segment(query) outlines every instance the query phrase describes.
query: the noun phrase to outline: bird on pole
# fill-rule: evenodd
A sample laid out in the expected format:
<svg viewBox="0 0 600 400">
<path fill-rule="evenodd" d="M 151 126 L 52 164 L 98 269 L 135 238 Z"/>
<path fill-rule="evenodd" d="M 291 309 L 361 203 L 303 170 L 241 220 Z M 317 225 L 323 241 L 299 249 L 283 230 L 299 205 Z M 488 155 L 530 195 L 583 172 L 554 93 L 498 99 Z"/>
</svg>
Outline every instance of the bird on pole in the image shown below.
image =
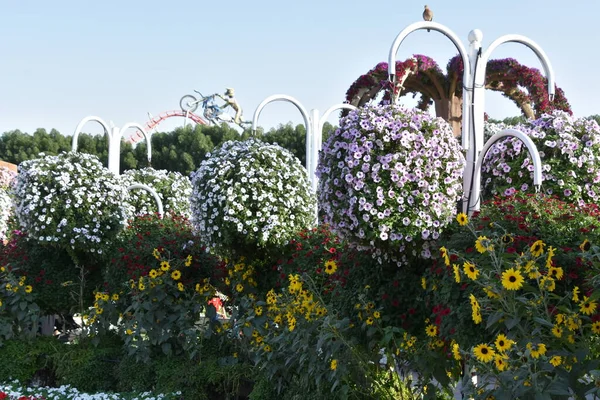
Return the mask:
<svg viewBox="0 0 600 400">
<path fill-rule="evenodd" d="M 433 19 L 433 13 L 429 7 L 427 6 L 429 5 L 425 5 L 424 8 L 423 14 L 422 14 L 424 21 L 432 21 Z M 430 28 L 426 31 L 430 32 Z"/>
</svg>

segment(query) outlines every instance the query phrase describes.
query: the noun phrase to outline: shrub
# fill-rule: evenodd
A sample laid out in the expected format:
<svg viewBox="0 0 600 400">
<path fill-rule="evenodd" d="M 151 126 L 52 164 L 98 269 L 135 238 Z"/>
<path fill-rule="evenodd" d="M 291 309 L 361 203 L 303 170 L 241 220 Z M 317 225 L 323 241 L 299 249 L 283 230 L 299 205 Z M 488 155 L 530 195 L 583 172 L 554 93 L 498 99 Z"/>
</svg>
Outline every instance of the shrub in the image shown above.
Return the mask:
<svg viewBox="0 0 600 400">
<path fill-rule="evenodd" d="M 436 119 L 419 110 L 411 110 L 393 105 L 370 105 L 349 113 L 340 122 L 340 126 L 324 145 L 317 170 L 320 179 L 319 190 L 320 211 L 323 215 L 323 220 L 344 238 L 361 248 L 382 252 L 386 256 L 403 253 L 415 241 L 435 239 L 454 214 L 462 189 L 462 175 L 465 161 L 461 149 L 448 124 L 440 119 Z M 427 255 L 427 248 L 422 252 Z"/>
<path fill-rule="evenodd" d="M 27 231 L 30 237 L 41 242 L 84 253 L 101 253 L 123 226 L 125 215 L 122 205 L 125 198 L 125 191 L 115 176 L 102 166 L 97 157 L 86 154 L 70 152 L 64 152 L 56 156 L 46 156 L 41 153 L 41 158 L 22 162 L 14 189 L 16 201 L 16 214 L 23 229 Z"/>
<path fill-rule="evenodd" d="M 189 219 L 190 215 L 190 203 L 189 199 L 192 191 L 190 179 L 178 172 L 172 172 L 165 170 L 157 170 L 150 167 L 138 170 L 127 170 L 121 177 L 122 183 L 126 188 L 136 183 L 144 184 L 155 190 L 163 203 L 164 212 L 173 214 L 182 215 Z M 127 200 L 128 206 L 128 214 L 133 215 L 150 214 L 159 212 L 154 198 L 148 191 L 136 189 L 128 192 Z"/>
<path fill-rule="evenodd" d="M 38 306 L 34 301 L 33 289 L 27 280 L 26 276 L 18 276 L 10 266 L 6 267 L 0 265 L 0 346 L 4 340 L 15 338 L 32 338 L 37 334 L 40 311 Z"/>
<path fill-rule="evenodd" d="M 597 185 L 600 180 L 600 127 L 594 120 L 573 117 L 563 111 L 556 111 L 514 127 L 530 137 L 539 151 L 542 163 L 543 190 L 547 194 L 553 194 L 574 203 L 582 204 L 589 203 L 597 203 L 600 198 L 600 190 Z M 482 171 L 485 183 L 484 188 L 488 194 L 504 196 L 508 196 L 518 191 L 527 191 L 532 184 L 534 167 L 526 147 L 518 138 L 506 138 L 493 145 L 488 152 L 482 165 Z"/>
<path fill-rule="evenodd" d="M 231 141 L 225 143 L 211 154 L 192 175 L 193 192 L 191 197 L 192 221 L 202 241 L 212 250 L 226 254 L 251 255 L 260 249 L 283 244 L 297 231 L 313 224 L 315 217 L 315 199 L 309 185 L 306 172 L 295 157 L 288 151 L 277 145 L 270 145 L 252 139 L 243 142 Z"/>
<path fill-rule="evenodd" d="M 0 245 L 7 238 L 7 234 L 9 229 L 8 223 L 11 216 L 13 207 L 12 200 L 9 195 L 7 191 L 0 187 Z"/>
<path fill-rule="evenodd" d="M 53 357 L 60 352 L 62 344 L 54 338 L 48 337 L 40 337 L 33 340 L 22 340 L 13 339 L 5 341 L 0 348 L 0 358 L 2 361 L 0 364 L 0 382 L 7 382 L 11 380 L 17 380 L 24 383 L 31 383 L 40 374 L 45 372 L 52 380 L 54 373 Z"/>
<path fill-rule="evenodd" d="M 155 214 L 134 217 L 128 221 L 128 225 L 116 239 L 111 252 L 111 258 L 104 271 L 105 284 L 104 289 L 113 292 L 118 292 L 129 285 L 130 280 L 137 280 L 143 276 L 147 276 L 152 266 L 156 262 L 155 249 L 166 258 L 184 260 L 189 256 L 192 260 L 190 265 L 186 272 L 190 279 L 200 277 L 204 278 L 209 277 L 214 285 L 218 285 L 225 273 L 225 265 L 220 259 L 208 253 L 198 237 L 193 234 L 190 222 L 184 217 L 169 213 L 162 218 Z"/>
<path fill-rule="evenodd" d="M 484 204 L 479 214 L 463 227 L 456 227 L 442 236 L 439 254 L 431 268 L 425 272 L 423 300 L 432 311 L 422 317 L 429 319 L 432 341 L 440 341 L 439 353 L 430 360 L 430 365 L 443 365 L 457 377 L 466 366 L 463 384 L 465 394 L 509 398 L 529 398 L 543 390 L 554 396 L 561 394 L 580 396 L 592 386 L 582 378 L 598 367 L 597 358 L 591 356 L 590 349 L 600 333 L 600 316 L 596 303 L 598 295 L 587 279 L 587 270 L 593 274 L 599 267 L 596 262 L 586 261 L 586 244 L 599 241 L 597 208 L 592 206 L 581 209 L 548 196 L 518 195 Z M 421 347 L 416 351 L 415 359 L 423 359 L 428 349 Z M 469 371 L 479 375 L 477 387 L 473 386 Z M 466 222 L 466 216 L 461 215 L 459 221 Z"/>
</svg>

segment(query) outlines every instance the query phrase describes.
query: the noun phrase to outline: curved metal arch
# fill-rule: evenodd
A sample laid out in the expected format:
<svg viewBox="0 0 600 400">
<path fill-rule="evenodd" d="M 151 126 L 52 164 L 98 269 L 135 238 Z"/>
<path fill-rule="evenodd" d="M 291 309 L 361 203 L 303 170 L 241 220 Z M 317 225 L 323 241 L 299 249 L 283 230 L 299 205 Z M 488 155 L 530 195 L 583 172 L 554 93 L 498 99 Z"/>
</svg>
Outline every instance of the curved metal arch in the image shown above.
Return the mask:
<svg viewBox="0 0 600 400">
<path fill-rule="evenodd" d="M 142 133 L 146 141 L 147 145 L 147 154 L 148 162 L 151 162 L 151 140 L 150 136 L 146 130 L 140 124 L 132 122 L 128 122 L 120 129 L 119 133 L 119 137 L 114 139 L 118 140 L 120 147 L 120 142 L 126 130 L 132 128 L 136 129 Z M 119 152 L 118 154 L 120 154 L 120 150 Z"/>
<path fill-rule="evenodd" d="M 531 49 L 536 55 L 542 64 L 548 81 L 548 91 L 551 102 L 553 100 L 555 93 L 555 75 L 550 61 L 548 57 L 541 47 L 534 41 L 524 36 L 515 34 L 508 34 L 500 37 L 493 41 L 482 54 L 480 62 L 478 64 L 477 68 L 474 72 L 476 84 L 484 84 L 487 65 L 492 52 L 499 46 L 503 44 L 513 42 L 522 44 Z"/>
<path fill-rule="evenodd" d="M 255 134 L 259 116 L 266 105 L 272 102 L 279 101 L 283 101 L 291 103 L 299 110 L 304 120 L 306 131 L 306 168 L 309 172 L 312 164 L 311 157 L 311 144 L 312 132 L 309 114 L 304 107 L 298 100 L 291 96 L 282 94 L 275 94 L 264 99 L 257 107 L 254 113 L 252 123 L 252 128 L 253 134 Z"/>
<path fill-rule="evenodd" d="M 159 196 L 157 192 L 152 188 L 144 184 L 134 184 L 126 188 L 127 191 L 130 191 L 138 189 L 144 190 L 150 193 L 154 198 L 157 204 L 159 216 L 162 218 L 164 214 L 164 211 L 162 201 Z"/>
<path fill-rule="evenodd" d="M 341 109 L 345 109 L 351 111 L 355 110 L 358 108 L 357 107 L 350 104 L 345 103 L 341 103 L 332 106 L 325 111 L 321 117 L 319 123 L 319 132 L 323 133 L 322 132 L 323 126 L 327 119 L 329 118 L 330 114 L 337 110 Z"/>
<path fill-rule="evenodd" d="M 103 128 L 108 139 L 108 146 L 110 150 L 111 142 L 112 138 L 111 137 L 111 133 L 107 123 L 99 117 L 95 116 L 87 116 L 80 121 L 75 130 L 72 141 L 72 151 L 75 152 L 77 151 L 78 143 L 78 137 L 83 127 L 87 122 L 94 121 L 98 122 Z"/>
<path fill-rule="evenodd" d="M 388 60 L 388 74 L 390 81 L 395 83 L 396 79 L 396 54 L 401 44 L 406 37 L 414 31 L 426 29 L 440 32 L 453 42 L 462 58 L 464 68 L 463 73 L 463 88 L 467 85 L 471 84 L 472 80 L 470 59 L 467 51 L 461 41 L 455 33 L 444 25 L 435 22 L 425 21 L 420 21 L 412 24 L 408 26 L 399 33 L 395 39 L 390 50 Z M 462 143 L 464 148 L 468 148 L 470 144 L 469 132 L 470 122 L 470 111 L 471 96 L 469 91 L 463 89 L 462 131 Z"/>
<path fill-rule="evenodd" d="M 266 105 L 272 102 L 279 101 L 285 101 L 293 104 L 299 110 L 302 115 L 308 133 L 310 126 L 310 120 L 309 115 L 307 111 L 298 100 L 291 96 L 282 94 L 276 94 L 268 97 L 263 100 L 257 107 L 255 111 L 253 116 L 252 127 L 253 132 L 255 132 L 257 127 L 258 119 L 262 111 Z"/>
<path fill-rule="evenodd" d="M 505 137 L 511 136 L 519 139 L 526 145 L 533 162 L 534 170 L 533 183 L 538 191 L 542 181 L 542 162 L 537 148 L 531 138 L 519 130 L 511 129 L 506 129 L 493 135 L 484 145 L 475 165 L 474 182 L 480 182 L 482 164 L 489 149 L 499 140 Z M 479 210 L 479 192 L 477 195 L 471 197 L 471 204 L 463 204 L 463 212 L 471 214 L 473 212 Z"/>
</svg>

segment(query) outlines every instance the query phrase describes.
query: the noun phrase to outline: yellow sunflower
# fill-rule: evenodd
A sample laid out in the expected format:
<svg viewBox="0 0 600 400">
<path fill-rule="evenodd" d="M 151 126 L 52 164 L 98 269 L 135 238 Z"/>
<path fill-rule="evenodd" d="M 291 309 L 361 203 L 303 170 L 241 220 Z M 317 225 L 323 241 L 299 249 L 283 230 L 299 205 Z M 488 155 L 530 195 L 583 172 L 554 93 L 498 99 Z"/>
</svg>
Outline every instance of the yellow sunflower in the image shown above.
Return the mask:
<svg viewBox="0 0 600 400">
<path fill-rule="evenodd" d="M 435 337 L 437 335 L 438 331 L 438 329 L 436 325 L 431 324 L 426 327 L 426 332 L 427 336 L 431 337 Z"/>
<path fill-rule="evenodd" d="M 556 280 L 561 280 L 564 275 L 564 272 L 562 268 L 560 267 L 549 267 L 548 270 L 548 276 L 549 276 Z"/>
<path fill-rule="evenodd" d="M 479 271 L 473 263 L 466 261 L 463 265 L 463 269 L 466 275 L 472 280 L 476 280 L 478 276 L 479 272 Z"/>
<path fill-rule="evenodd" d="M 554 325 L 551 331 L 554 336 L 559 338 L 563 336 L 562 335 L 563 331 L 561 327 L 557 325 Z"/>
<path fill-rule="evenodd" d="M 493 251 L 493 245 L 490 244 L 490 240 L 485 236 L 479 236 L 475 243 L 475 247 L 478 252 L 483 254 L 487 251 Z"/>
<path fill-rule="evenodd" d="M 486 344 L 480 344 L 476 346 L 475 346 L 473 350 L 473 352 L 475 356 L 479 361 L 487 363 L 493 360 L 495 355 L 494 351 L 491 347 Z"/>
<path fill-rule="evenodd" d="M 537 345 L 533 345 L 530 341 L 526 346 L 530 351 L 531 356 L 536 359 L 546 354 L 547 349 L 544 343 L 538 343 Z"/>
<path fill-rule="evenodd" d="M 255 313 L 257 316 L 261 316 L 263 312 L 263 307 L 261 306 L 256 306 L 254 309 Z"/>
<path fill-rule="evenodd" d="M 458 215 L 457 213 L 456 219 L 459 224 L 459 225 L 463 226 L 467 224 L 468 222 L 468 216 L 464 213 L 459 213 Z"/>
<path fill-rule="evenodd" d="M 180 291 L 184 291 L 184 286 L 182 282 L 178 282 L 178 290 Z"/>
<path fill-rule="evenodd" d="M 575 302 L 579 302 L 579 296 L 580 290 L 578 286 L 575 286 L 573 289 L 572 296 L 572 300 Z"/>
<path fill-rule="evenodd" d="M 443 246 L 439 248 L 441 255 L 444 260 L 445 265 L 448 266 L 450 265 L 450 261 L 447 249 Z"/>
<path fill-rule="evenodd" d="M 508 364 L 507 362 L 508 358 L 509 357 L 503 354 L 496 354 L 494 358 L 494 362 L 496 367 L 499 371 L 503 371 L 507 368 Z"/>
<path fill-rule="evenodd" d="M 454 275 L 456 283 L 460 283 L 461 281 L 460 268 L 458 264 L 453 264 L 453 267 Z"/>
<path fill-rule="evenodd" d="M 509 350 L 513 346 L 515 342 L 513 340 L 509 339 L 503 334 L 498 334 L 494 343 L 496 347 L 499 352 L 503 353 Z"/>
<path fill-rule="evenodd" d="M 326 261 L 324 266 L 325 268 L 325 272 L 330 275 L 336 272 L 337 268 L 337 264 L 335 260 L 331 259 L 327 261 Z"/>
<path fill-rule="evenodd" d="M 25 292 L 27 293 L 31 293 L 32 291 L 32 286 L 30 285 L 26 285 L 25 288 Z"/>
<path fill-rule="evenodd" d="M 555 367 L 559 366 L 562 362 L 562 360 L 561 356 L 555 355 L 549 361 L 549 363 L 553 365 Z"/>
<path fill-rule="evenodd" d="M 542 240 L 537 240 L 537 241 L 533 243 L 530 249 L 530 253 L 535 257 L 539 257 L 544 251 L 544 247 L 545 245 Z"/>
<path fill-rule="evenodd" d="M 580 305 L 580 309 L 583 314 L 587 315 L 591 315 L 595 313 L 597 306 L 597 302 L 589 300 L 588 296 L 584 296 L 581 304 Z"/>
<path fill-rule="evenodd" d="M 179 280 L 181 277 L 181 272 L 178 270 L 174 270 L 171 274 L 171 278 L 174 280 Z"/>
<path fill-rule="evenodd" d="M 505 244 L 509 244 L 513 242 L 514 242 L 514 240 L 513 236 L 509 234 L 506 234 L 501 237 L 501 242 Z"/>
<path fill-rule="evenodd" d="M 238 292 L 242 292 L 244 290 L 244 286 L 242 284 L 238 283 L 236 286 L 236 291 Z"/>
<path fill-rule="evenodd" d="M 600 321 L 595 321 L 597 322 L 592 323 L 591 328 L 594 334 L 600 334 Z"/>
<path fill-rule="evenodd" d="M 589 239 L 585 239 L 579 246 L 579 247 L 581 250 L 582 251 L 586 251 L 590 250 L 591 246 L 591 243 L 587 240 Z"/>
<path fill-rule="evenodd" d="M 543 276 L 540 280 L 539 284 L 540 288 L 544 289 L 550 292 L 554 291 L 556 287 L 555 280 L 551 277 L 547 276 Z"/>
<path fill-rule="evenodd" d="M 155 269 L 151 269 L 148 274 L 152 279 L 156 278 L 158 273 L 157 272 Z"/>
<path fill-rule="evenodd" d="M 331 360 L 330 365 L 330 369 L 334 371 L 337 369 L 337 361 L 338 360 L 335 359 Z"/>
<path fill-rule="evenodd" d="M 452 351 L 454 359 L 457 360 L 457 361 L 462 359 L 460 352 L 460 348 L 458 343 L 454 342 L 452 345 Z"/>
<path fill-rule="evenodd" d="M 160 266 L 161 270 L 166 272 L 167 271 L 170 269 L 170 265 L 168 261 L 162 261 L 160 264 Z"/>
<path fill-rule="evenodd" d="M 520 289 L 523 285 L 524 279 L 520 272 L 520 271 L 514 269 L 514 267 L 502 272 L 502 284 L 505 289 L 510 290 L 516 290 Z"/>
<path fill-rule="evenodd" d="M 160 257 L 160 253 L 156 247 L 153 251 L 153 256 L 158 260 L 160 260 L 161 256 Z"/>
</svg>

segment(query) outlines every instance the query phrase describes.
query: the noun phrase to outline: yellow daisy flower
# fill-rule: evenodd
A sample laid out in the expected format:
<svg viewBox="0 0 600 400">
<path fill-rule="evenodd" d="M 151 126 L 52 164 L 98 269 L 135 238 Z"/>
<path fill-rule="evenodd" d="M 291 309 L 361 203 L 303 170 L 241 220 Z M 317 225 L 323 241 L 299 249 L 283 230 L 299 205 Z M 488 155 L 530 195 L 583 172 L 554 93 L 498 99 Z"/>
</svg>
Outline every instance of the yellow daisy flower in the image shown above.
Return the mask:
<svg viewBox="0 0 600 400">
<path fill-rule="evenodd" d="M 479 274 L 479 271 L 473 263 L 466 261 L 463 265 L 463 269 L 466 275 L 472 280 L 476 280 Z"/>
<path fill-rule="evenodd" d="M 537 240 L 537 241 L 533 243 L 530 249 L 530 253 L 535 257 L 538 257 L 543 254 L 545 245 L 542 240 Z"/>
<path fill-rule="evenodd" d="M 438 329 L 436 325 L 431 324 L 426 327 L 426 332 L 427 336 L 431 337 L 435 337 L 437 335 L 438 331 Z"/>
<path fill-rule="evenodd" d="M 487 363 L 493 360 L 495 356 L 495 352 L 491 347 L 486 344 L 480 344 L 476 346 L 475 346 L 473 350 L 473 352 L 475 356 L 479 361 Z"/>
<path fill-rule="evenodd" d="M 330 365 L 330 369 L 334 371 L 337 369 L 337 361 L 338 360 L 335 359 L 331 360 Z"/>
<path fill-rule="evenodd" d="M 325 268 L 325 272 L 329 275 L 330 275 L 336 272 L 337 268 L 337 264 L 335 260 L 331 259 L 327 261 L 326 261 L 324 266 Z"/>
<path fill-rule="evenodd" d="M 460 212 L 462 213 L 457 214 L 456 219 L 459 224 L 459 225 L 463 226 L 467 224 L 468 222 L 468 216 L 464 213 Z"/>
<path fill-rule="evenodd" d="M 513 346 L 515 342 L 513 340 L 509 339 L 503 334 L 498 334 L 494 343 L 496 347 L 499 352 L 503 353 L 509 350 Z"/>
<path fill-rule="evenodd" d="M 520 289 L 523 285 L 524 279 L 520 272 L 520 271 L 513 269 L 515 268 L 511 268 L 507 270 L 502 272 L 502 284 L 505 289 L 510 290 L 516 290 Z"/>
</svg>

